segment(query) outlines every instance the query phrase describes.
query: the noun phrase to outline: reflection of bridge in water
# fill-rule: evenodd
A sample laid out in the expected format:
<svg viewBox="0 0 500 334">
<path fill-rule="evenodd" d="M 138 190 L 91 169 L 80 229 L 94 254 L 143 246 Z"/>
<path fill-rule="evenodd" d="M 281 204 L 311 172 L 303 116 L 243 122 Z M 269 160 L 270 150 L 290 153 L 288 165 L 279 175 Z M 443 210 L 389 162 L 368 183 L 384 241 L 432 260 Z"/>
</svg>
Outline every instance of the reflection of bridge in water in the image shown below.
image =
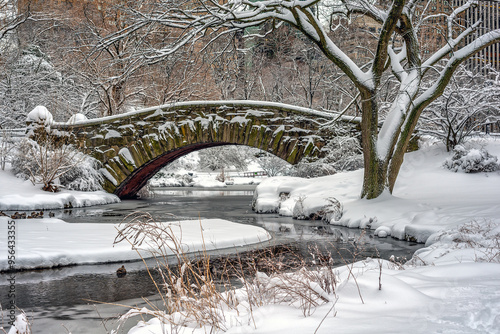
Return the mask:
<svg viewBox="0 0 500 334">
<path fill-rule="evenodd" d="M 85 121 L 74 124 L 56 123 L 52 125 L 53 129 L 63 130 L 72 132 L 72 142 L 85 152 L 100 161 L 103 166 L 101 170 L 105 177 L 104 188 L 122 198 L 133 197 L 155 173 L 167 164 L 188 153 L 205 148 L 223 145 L 245 145 L 261 149 L 273 154 L 293 164 L 298 163 L 304 157 L 320 157 L 325 153 L 321 150 L 328 140 L 338 135 L 355 129 L 358 121 L 350 117 L 276 103 L 248 101 L 200 101 L 177 103 L 145 109 L 140 111 Z M 339 120 L 340 127 L 332 127 L 332 120 Z"/>
</svg>

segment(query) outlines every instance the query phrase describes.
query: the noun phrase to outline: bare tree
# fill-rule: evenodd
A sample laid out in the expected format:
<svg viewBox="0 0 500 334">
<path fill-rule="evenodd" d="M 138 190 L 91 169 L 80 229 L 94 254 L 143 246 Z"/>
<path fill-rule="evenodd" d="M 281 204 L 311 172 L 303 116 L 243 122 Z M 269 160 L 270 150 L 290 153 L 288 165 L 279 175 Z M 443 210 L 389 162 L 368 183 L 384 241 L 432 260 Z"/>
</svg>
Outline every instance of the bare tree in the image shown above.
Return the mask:
<svg viewBox="0 0 500 334">
<path fill-rule="evenodd" d="M 257 156 L 258 160 L 257 159 L 258 163 L 264 172 L 266 172 L 267 176 L 271 177 L 275 176 L 282 175 L 289 173 L 291 166 L 288 162 L 276 156 L 261 150 Z"/>
<path fill-rule="evenodd" d="M 492 44 L 500 41 L 500 29 L 488 31 L 481 28 L 481 19 L 465 27 L 459 22 L 461 15 L 477 4 L 478 0 L 465 0 L 462 5 L 449 12 L 438 15 L 444 24 L 440 46 L 426 58 L 420 46 L 419 27 L 427 16 L 416 0 L 397 0 L 380 4 L 363 0 L 345 0 L 340 2 L 313 0 L 296 1 L 270 0 L 256 1 L 230 0 L 222 4 L 216 0 L 201 0 L 180 2 L 162 2 L 158 11 L 131 11 L 135 16 L 135 23 L 103 40 L 99 47 L 105 48 L 131 33 L 142 30 L 145 34 L 159 26 L 176 28 L 184 30 L 173 43 L 142 50 L 145 57 L 160 58 L 173 53 L 189 43 L 196 43 L 208 34 L 214 38 L 222 35 L 271 22 L 272 29 L 278 28 L 285 23 L 296 28 L 316 45 L 328 59 L 340 68 L 355 86 L 359 95 L 359 104 L 362 114 L 362 128 L 364 163 L 364 179 L 361 197 L 366 198 L 376 198 L 386 190 L 392 192 L 411 136 L 424 108 L 441 95 L 458 66 L 477 52 Z M 375 41 L 373 55 L 367 63 L 359 65 L 348 56 L 328 34 L 328 28 L 334 29 L 332 21 L 322 21 L 325 11 L 331 17 L 352 17 L 356 15 L 369 18 L 379 25 L 380 29 L 372 31 Z M 386 74 L 392 75 L 398 83 L 395 95 L 387 111 L 382 112 L 378 97 L 383 86 L 383 79 Z M 438 72 L 437 78 L 432 86 L 424 88 L 421 84 L 429 74 Z M 439 61 L 446 63 L 441 69 L 434 68 Z M 469 44 L 464 45 L 467 36 L 474 36 Z M 381 124 L 381 114 L 387 115 Z"/>
<path fill-rule="evenodd" d="M 218 98 L 219 94 L 215 93 L 215 85 L 211 84 L 214 81 L 207 70 L 208 65 L 203 58 L 204 54 L 199 54 L 191 50 L 182 50 L 182 51 L 165 59 L 161 62 L 150 66 L 149 76 L 145 76 L 142 84 L 145 89 L 144 92 L 145 96 L 144 105 L 155 105 L 178 101 L 189 100 L 198 100 Z"/>
<path fill-rule="evenodd" d="M 103 115 L 114 115 L 145 105 L 158 104 L 189 99 L 200 99 L 209 97 L 213 90 L 211 78 L 207 78 L 207 65 L 204 61 L 202 51 L 188 47 L 179 49 L 175 55 L 166 55 L 160 59 L 145 57 L 142 51 L 152 44 L 169 44 L 178 38 L 178 31 L 171 28 L 151 29 L 145 36 L 133 31 L 100 49 L 92 47 L 107 35 L 117 33 L 130 28 L 130 20 L 125 14 L 125 10 L 135 10 L 135 8 L 154 8 L 152 2 L 127 2 L 128 8 L 120 5 L 121 1 L 110 1 L 100 6 L 89 2 L 81 10 L 82 17 L 77 19 L 79 23 L 74 29 L 77 40 L 72 49 L 72 53 L 78 61 L 74 68 L 96 92 Z"/>
<path fill-rule="evenodd" d="M 58 119 L 65 120 L 71 115 L 78 112 L 91 116 L 95 115 L 95 96 L 90 88 L 84 85 L 77 75 L 67 64 L 74 63 L 74 59 L 68 58 L 65 53 L 72 42 L 71 30 L 67 23 L 71 21 L 65 18 L 61 13 L 68 14 L 62 10 L 56 11 L 51 8 L 46 8 L 44 13 L 40 11 L 40 2 L 6 0 L 1 2 L 0 28 L 5 32 L 4 38 L 0 40 L 0 125 L 6 128 L 23 127 L 27 113 L 38 105 L 45 105 L 50 108 Z M 1 23 L 10 22 L 9 29 Z M 60 40 L 66 41 L 63 45 Z"/>
<path fill-rule="evenodd" d="M 82 18 L 77 18 L 79 24 L 73 28 L 77 33 L 77 39 L 72 53 L 78 61 L 75 68 L 80 69 L 80 74 L 95 91 L 99 100 L 103 116 L 107 116 L 122 113 L 136 100 L 144 95 L 144 86 L 139 82 L 150 74 L 145 69 L 143 59 L 131 57 L 139 46 L 140 42 L 134 34 L 130 34 L 125 38 L 118 40 L 97 52 L 93 52 L 92 44 L 99 40 L 105 35 L 118 31 L 127 27 L 127 21 L 123 18 L 120 8 L 110 3 L 99 7 L 92 4 L 87 4 L 81 9 Z"/>
<path fill-rule="evenodd" d="M 17 0 L 0 0 L 0 45 L 3 50 L 11 48 L 12 46 L 16 44 L 15 38 L 13 34 L 16 29 L 32 17 L 32 15 L 29 6 L 29 2 L 25 9 L 19 8 Z"/>
<path fill-rule="evenodd" d="M 500 112 L 500 74 L 493 68 L 485 68 L 481 71 L 475 72 L 468 70 L 465 66 L 461 66 L 454 75 L 450 84 L 445 90 L 442 96 L 437 99 L 427 107 L 423 114 L 421 120 L 423 124 L 420 128 L 421 132 L 432 135 L 442 140 L 446 145 L 448 151 L 452 150 L 455 146 L 461 144 L 469 136 L 473 133 L 479 131 L 483 123 L 488 116 L 498 116 Z"/>
<path fill-rule="evenodd" d="M 214 171 L 221 169 L 228 168 L 235 168 L 238 170 L 243 170 L 247 167 L 248 149 L 242 149 L 241 147 L 233 145 L 223 146 L 213 147 L 202 150 L 201 149 L 199 153 L 200 161 L 200 169 L 208 169 Z"/>
<path fill-rule="evenodd" d="M 0 126 L 5 128 L 20 127 L 24 126 L 26 116 L 36 105 L 45 105 L 54 111 L 55 116 L 62 120 L 66 120 L 73 114 L 77 112 L 87 113 L 91 107 L 84 105 L 85 95 L 75 75 L 61 70 L 53 64 L 49 56 L 42 51 L 38 45 L 30 45 L 25 48 L 8 54 L 10 58 L 1 66 L 0 79 Z"/>
</svg>

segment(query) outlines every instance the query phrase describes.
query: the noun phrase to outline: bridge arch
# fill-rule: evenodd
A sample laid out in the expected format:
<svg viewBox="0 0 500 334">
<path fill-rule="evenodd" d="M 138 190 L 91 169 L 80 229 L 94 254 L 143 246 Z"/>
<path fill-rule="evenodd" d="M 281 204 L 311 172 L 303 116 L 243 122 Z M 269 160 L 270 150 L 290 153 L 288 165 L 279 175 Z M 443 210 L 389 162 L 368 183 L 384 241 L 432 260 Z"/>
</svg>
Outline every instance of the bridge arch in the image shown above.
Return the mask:
<svg viewBox="0 0 500 334">
<path fill-rule="evenodd" d="M 127 198 L 134 197 L 137 192 L 159 171 L 165 166 L 179 158 L 192 152 L 212 147 L 227 145 L 233 145 L 228 143 L 199 143 L 188 145 L 178 149 L 166 152 L 135 169 L 113 192 L 121 198 Z"/>
<path fill-rule="evenodd" d="M 104 189 L 117 195 L 121 198 L 134 197 L 150 178 L 165 165 L 188 153 L 205 148 L 224 145 L 244 145 L 262 149 L 291 163 L 295 164 L 305 157 L 321 157 L 325 152 L 321 150 L 328 140 L 337 135 L 338 127 L 331 128 L 332 120 L 341 120 L 344 128 L 355 129 L 359 120 L 334 114 L 277 103 L 250 101 L 196 101 L 170 104 L 119 115 L 71 123 L 53 123 L 52 128 L 71 133 L 70 139 L 76 146 L 102 163 L 101 171 L 104 176 Z"/>
</svg>

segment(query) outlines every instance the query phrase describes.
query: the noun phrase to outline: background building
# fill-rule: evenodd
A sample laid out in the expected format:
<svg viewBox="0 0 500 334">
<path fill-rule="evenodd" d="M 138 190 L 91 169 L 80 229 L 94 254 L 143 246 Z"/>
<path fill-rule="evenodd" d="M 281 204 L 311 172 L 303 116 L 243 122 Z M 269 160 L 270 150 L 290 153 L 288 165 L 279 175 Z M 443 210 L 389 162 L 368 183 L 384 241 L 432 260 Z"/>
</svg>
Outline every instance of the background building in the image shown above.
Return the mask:
<svg viewBox="0 0 500 334">
<path fill-rule="evenodd" d="M 473 7 L 463 15 L 462 20 L 464 26 L 469 27 L 479 20 L 483 20 L 479 28 L 479 33 L 483 33 L 491 30 L 500 28 L 500 2 L 489 0 L 480 0 L 477 5 Z M 489 46 L 478 53 L 475 56 L 468 60 L 469 65 L 473 68 L 481 68 L 488 64 L 500 70 L 500 42 Z M 477 37 L 472 35 L 466 39 L 465 44 L 468 44 Z M 464 0 L 455 0 L 455 5 L 459 6 L 464 3 Z"/>
</svg>

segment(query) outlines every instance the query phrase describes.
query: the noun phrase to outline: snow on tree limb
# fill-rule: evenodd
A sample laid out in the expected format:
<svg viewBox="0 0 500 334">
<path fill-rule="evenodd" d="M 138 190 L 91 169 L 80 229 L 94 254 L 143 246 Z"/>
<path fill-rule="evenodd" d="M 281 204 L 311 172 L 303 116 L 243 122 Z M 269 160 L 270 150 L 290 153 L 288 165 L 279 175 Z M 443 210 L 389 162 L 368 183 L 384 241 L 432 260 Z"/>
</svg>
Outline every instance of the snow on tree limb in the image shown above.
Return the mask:
<svg viewBox="0 0 500 334">
<path fill-rule="evenodd" d="M 424 74 L 431 67 L 441 60 L 448 56 L 450 52 L 451 52 L 469 35 L 474 32 L 481 23 L 481 21 L 477 21 L 470 27 L 466 29 L 455 38 L 448 40 L 446 44 L 437 51 L 423 63 L 423 68 Z M 476 50 L 476 52 L 480 50 Z"/>
<path fill-rule="evenodd" d="M 368 0 L 343 0 L 339 1 L 319 0 L 265 0 L 261 1 L 229 0 L 222 4 L 216 0 L 197 0 L 189 3 L 191 7 L 181 8 L 179 4 L 170 3 L 171 7 L 138 18 L 136 24 L 157 25 L 182 29 L 177 39 L 158 48 L 145 51 L 146 56 L 152 59 L 164 57 L 192 42 L 197 42 L 210 33 L 210 41 L 236 30 L 242 31 L 250 27 L 270 28 L 263 23 L 272 23 L 272 30 L 276 26 L 275 21 L 283 22 L 297 29 L 318 47 L 320 51 L 348 77 L 358 90 L 359 103 L 348 104 L 362 113 L 363 150 L 365 157 L 365 183 L 362 197 L 376 198 L 386 189 L 392 190 L 411 135 L 424 108 L 442 94 L 453 73 L 465 60 L 486 47 L 500 41 L 500 29 L 484 32 L 479 31 L 482 23 L 479 19 L 467 27 L 460 22 L 462 14 L 479 4 L 479 0 L 468 0 L 461 6 L 450 12 L 425 14 L 427 7 L 422 10 L 421 2 L 417 0 L 397 0 L 381 4 Z M 357 15 L 380 23 L 380 29 L 369 26 L 373 29 L 367 33 L 376 40 L 369 46 L 376 49 L 368 62 L 348 53 L 336 31 L 326 31 L 332 24 L 321 21 L 319 7 L 328 13 L 328 18 L 347 18 L 348 23 L 358 27 L 367 21 L 357 19 Z M 443 24 L 429 28 L 445 30 L 439 41 L 441 47 L 429 55 L 421 45 L 424 34 L 419 29 L 424 26 L 426 15 L 433 21 L 438 17 Z M 438 71 L 436 83 L 426 88 L 422 87 L 422 82 L 433 79 L 435 73 L 428 69 L 436 69 L 436 64 L 441 61 L 446 63 L 443 69 Z M 395 78 L 388 94 L 382 93 L 387 77 Z M 481 34 L 467 45 L 463 46 L 463 41 L 477 33 Z M 261 36 L 267 34 L 250 32 L 250 36 Z M 384 101 L 382 95 L 390 97 Z"/>
<path fill-rule="evenodd" d="M 380 77 L 384 71 L 386 62 L 388 55 L 388 48 L 389 42 L 396 27 L 399 21 L 399 18 L 403 10 L 405 4 L 403 0 L 396 0 L 382 26 L 381 31 L 378 42 L 376 54 L 373 61 L 372 70 L 376 80 L 380 80 Z"/>
<path fill-rule="evenodd" d="M 406 60 L 406 48 L 402 48 L 402 49 L 403 50 L 398 53 L 395 52 L 393 47 L 389 46 L 388 47 L 388 55 L 390 60 L 391 70 L 395 77 L 397 78 L 399 82 L 403 82 L 403 76 L 406 72 L 402 64 L 404 60 L 405 58 Z"/>
<path fill-rule="evenodd" d="M 418 97 L 415 101 L 415 106 L 419 106 L 423 104 L 427 105 L 440 95 L 451 78 L 451 76 L 458 66 L 471 56 L 479 51 L 492 44 L 500 42 L 500 29 L 497 29 L 484 34 L 465 46 L 454 52 L 451 58 L 447 62 L 438 79 L 432 86 Z"/>
</svg>

